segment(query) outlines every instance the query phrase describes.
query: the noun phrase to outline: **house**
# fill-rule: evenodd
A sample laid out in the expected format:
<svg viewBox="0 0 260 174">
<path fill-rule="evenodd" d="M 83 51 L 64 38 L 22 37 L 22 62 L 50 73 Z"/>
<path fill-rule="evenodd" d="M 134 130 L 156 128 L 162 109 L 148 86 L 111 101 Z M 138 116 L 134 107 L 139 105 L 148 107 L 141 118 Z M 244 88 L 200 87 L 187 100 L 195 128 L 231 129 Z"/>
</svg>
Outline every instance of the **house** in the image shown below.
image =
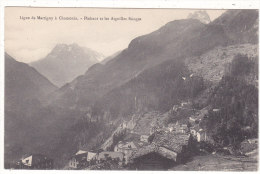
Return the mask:
<svg viewBox="0 0 260 174">
<path fill-rule="evenodd" d="M 189 104 L 187 103 L 189 102 L 182 102 L 181 105 L 182 107 Z"/>
<path fill-rule="evenodd" d="M 242 142 L 241 141 L 240 148 L 241 153 L 247 155 L 253 152 L 254 150 L 255 152 L 258 147 L 258 139 L 256 138 L 252 139 L 247 139 Z"/>
<path fill-rule="evenodd" d="M 137 150 L 137 146 L 139 146 L 133 142 L 122 142 L 122 141 L 118 143 L 114 148 L 114 152 L 120 152 L 124 154 L 125 156 L 125 162 L 126 164 L 130 161 L 128 160 L 130 156 L 131 156 L 133 152 Z"/>
<path fill-rule="evenodd" d="M 136 120 L 135 122 L 134 115 L 131 120 L 127 123 L 127 129 L 133 130 L 134 129 L 136 125 Z"/>
<path fill-rule="evenodd" d="M 53 164 L 54 166 L 53 160 L 44 155 L 40 154 L 31 154 L 33 155 L 29 155 L 24 157 L 20 160 L 19 165 L 20 165 L 19 168 L 24 169 L 53 169 Z"/>
<path fill-rule="evenodd" d="M 192 136 L 196 139 L 197 139 L 197 133 L 200 129 L 199 125 L 197 124 L 191 127 L 190 128 L 190 132 Z"/>
<path fill-rule="evenodd" d="M 194 117 L 189 117 L 189 121 L 192 122 L 196 123 L 194 122 L 198 119 Z"/>
<path fill-rule="evenodd" d="M 140 150 L 136 155 L 132 157 L 132 160 L 130 164 L 130 169 L 135 170 L 165 170 L 171 167 L 174 162 L 174 160 L 177 155 L 173 152 L 170 151 L 169 156 L 168 154 L 166 158 L 165 155 L 163 155 L 167 153 L 161 153 L 161 151 L 157 150 L 156 146 L 150 145 L 148 145 Z"/>
<path fill-rule="evenodd" d="M 197 133 L 197 132 L 194 128 L 190 128 L 190 132 L 193 137 L 196 137 Z"/>
<path fill-rule="evenodd" d="M 114 151 L 117 152 L 121 152 L 125 154 L 128 154 L 132 151 L 137 149 L 136 145 L 132 142 L 124 142 L 120 141 L 114 148 Z"/>
<path fill-rule="evenodd" d="M 191 153 L 187 150 L 190 148 L 189 141 L 190 143 L 190 135 L 186 133 L 187 134 L 177 134 L 169 132 L 161 131 L 159 131 L 154 134 L 154 138 L 152 143 L 139 149 L 130 157 L 131 167 L 132 169 L 145 170 L 165 170 L 174 165 L 186 159 L 190 154 Z"/>
<path fill-rule="evenodd" d="M 247 141 L 251 144 L 258 144 L 258 139 L 256 138 L 252 138 L 254 139 L 248 139 Z"/>
<path fill-rule="evenodd" d="M 171 132 L 173 131 L 173 127 L 168 127 L 168 131 Z"/>
<path fill-rule="evenodd" d="M 175 113 L 178 109 L 179 108 L 178 105 L 174 105 L 172 109 L 172 111 L 175 111 Z"/>
<path fill-rule="evenodd" d="M 196 112 L 195 114 L 190 117 L 189 118 L 189 123 L 191 123 L 191 125 L 198 124 L 199 124 L 199 123 L 203 118 L 207 117 L 208 113 L 208 108 L 206 107 Z M 215 108 L 214 111 L 216 111 Z"/>
<path fill-rule="evenodd" d="M 79 166 L 80 162 L 86 158 L 87 158 L 87 151 L 83 152 L 85 151 L 80 151 L 78 152 L 70 158 L 69 162 L 68 167 L 72 169 L 77 169 Z"/>
<path fill-rule="evenodd" d="M 213 109 L 213 112 L 219 112 L 221 110 L 219 109 Z"/>
<path fill-rule="evenodd" d="M 201 115 L 198 114 L 198 115 L 190 117 L 189 118 L 189 123 L 193 126 L 200 123 L 201 119 L 203 118 L 201 113 Z"/>
<path fill-rule="evenodd" d="M 169 124 L 168 127 L 169 132 L 174 133 L 184 133 L 188 132 L 188 126 L 185 124 L 179 124 L 177 121 L 176 124 Z"/>
<path fill-rule="evenodd" d="M 122 152 L 118 152 L 104 151 L 105 152 L 101 152 L 95 156 L 95 159 L 97 163 L 101 163 L 106 161 L 108 160 L 112 160 L 118 162 L 119 165 L 122 165 L 124 160 L 124 154 Z"/>
<path fill-rule="evenodd" d="M 73 169 L 77 169 L 78 163 L 76 158 L 74 157 L 73 157 L 69 159 L 68 166 L 69 170 L 71 167 Z"/>
<path fill-rule="evenodd" d="M 196 125 L 192 127 L 191 126 L 190 131 L 191 135 L 199 142 L 204 141 L 208 141 L 209 139 L 209 138 L 206 131 L 200 128 L 199 125 Z"/>
<path fill-rule="evenodd" d="M 188 131 L 188 127 L 187 124 L 182 124 L 179 129 L 179 132 L 182 133 L 186 133 Z"/>
<path fill-rule="evenodd" d="M 92 152 L 85 151 L 83 150 L 79 150 L 76 154 L 71 157 L 69 161 L 68 167 L 72 169 L 76 169 L 85 167 L 91 164 L 92 162 L 92 161 L 96 155 L 96 153 Z"/>
<path fill-rule="evenodd" d="M 88 152 L 87 161 L 91 161 L 93 158 L 94 160 L 94 158 L 96 155 L 96 153 L 92 152 Z"/>
<path fill-rule="evenodd" d="M 197 141 L 199 142 L 203 141 L 207 141 L 208 139 L 206 131 L 202 129 L 198 129 L 200 130 L 197 132 Z"/>
<path fill-rule="evenodd" d="M 125 121 L 123 121 L 123 124 L 122 122 L 120 126 L 122 129 L 126 129 L 127 127 L 127 122 Z"/>
<path fill-rule="evenodd" d="M 81 150 L 79 150 L 75 155 L 83 154 L 87 153 L 87 151 Z"/>
<path fill-rule="evenodd" d="M 150 137 L 147 135 L 141 135 L 140 137 L 140 141 L 143 142 L 144 142 L 148 143 L 148 139 Z"/>
</svg>

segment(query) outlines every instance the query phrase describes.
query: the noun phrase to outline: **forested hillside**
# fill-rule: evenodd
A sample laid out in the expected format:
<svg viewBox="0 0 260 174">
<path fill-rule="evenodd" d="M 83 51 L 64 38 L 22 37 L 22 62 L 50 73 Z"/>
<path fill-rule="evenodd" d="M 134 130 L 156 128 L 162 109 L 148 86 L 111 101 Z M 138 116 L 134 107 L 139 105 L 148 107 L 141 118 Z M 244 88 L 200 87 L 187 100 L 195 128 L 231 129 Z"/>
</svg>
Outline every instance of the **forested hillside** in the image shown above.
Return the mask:
<svg viewBox="0 0 260 174">
<path fill-rule="evenodd" d="M 235 147 L 239 147 L 240 142 L 247 138 L 254 138 L 258 137 L 258 88 L 246 82 L 249 74 L 254 77 L 255 75 L 258 80 L 257 66 L 258 68 L 258 62 L 257 58 L 250 59 L 244 55 L 237 55 L 232 62 L 228 71 L 217 86 L 214 89 L 210 95 L 208 100 L 208 104 L 213 107 L 221 110 L 218 112 L 209 112 L 209 117 L 206 119 L 208 131 L 212 133 L 212 135 L 215 141 L 218 145 L 223 146 L 231 145 Z"/>
</svg>

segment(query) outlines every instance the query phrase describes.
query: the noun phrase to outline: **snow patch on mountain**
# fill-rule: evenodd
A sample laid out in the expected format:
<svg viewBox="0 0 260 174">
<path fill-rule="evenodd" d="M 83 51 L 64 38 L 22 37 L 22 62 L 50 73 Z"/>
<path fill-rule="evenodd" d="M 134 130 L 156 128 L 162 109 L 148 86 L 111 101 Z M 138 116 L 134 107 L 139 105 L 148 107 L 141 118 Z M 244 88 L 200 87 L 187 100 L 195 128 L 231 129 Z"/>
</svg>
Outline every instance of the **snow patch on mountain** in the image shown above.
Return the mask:
<svg viewBox="0 0 260 174">
<path fill-rule="evenodd" d="M 207 12 L 205 11 L 195 11 L 197 12 L 191 13 L 189 14 L 187 18 L 196 19 L 201 21 L 202 23 L 207 24 L 211 22 L 210 18 Z"/>
</svg>

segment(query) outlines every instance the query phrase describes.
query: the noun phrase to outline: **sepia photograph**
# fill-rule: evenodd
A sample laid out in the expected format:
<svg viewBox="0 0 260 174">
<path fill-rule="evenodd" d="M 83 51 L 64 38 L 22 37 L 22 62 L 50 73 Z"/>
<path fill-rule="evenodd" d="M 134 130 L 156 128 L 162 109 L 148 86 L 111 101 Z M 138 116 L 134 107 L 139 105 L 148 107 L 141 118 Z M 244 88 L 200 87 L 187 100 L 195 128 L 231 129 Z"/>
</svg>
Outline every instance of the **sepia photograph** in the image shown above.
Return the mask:
<svg viewBox="0 0 260 174">
<path fill-rule="evenodd" d="M 33 7 L 8 7 L 4 8 L 4 152 L 4 170 L 82 170 L 167 171 L 258 171 L 258 105 L 259 9 L 215 9 L 139 8 Z"/>
</svg>

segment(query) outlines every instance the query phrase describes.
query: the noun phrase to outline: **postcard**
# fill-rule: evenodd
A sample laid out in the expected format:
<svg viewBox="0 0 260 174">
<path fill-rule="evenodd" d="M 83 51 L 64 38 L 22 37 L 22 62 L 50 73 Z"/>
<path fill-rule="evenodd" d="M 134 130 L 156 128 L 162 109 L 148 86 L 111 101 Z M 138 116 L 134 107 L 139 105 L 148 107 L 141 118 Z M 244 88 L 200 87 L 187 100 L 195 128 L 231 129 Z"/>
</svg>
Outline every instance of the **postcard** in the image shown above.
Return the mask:
<svg viewBox="0 0 260 174">
<path fill-rule="evenodd" d="M 142 8 L 54 7 L 5 6 L 4 11 L 4 144 L 4 169 L 17 171 L 30 170 L 76 170 L 173 171 L 258 171 L 258 105 L 259 9 L 240 9 Z"/>
</svg>

